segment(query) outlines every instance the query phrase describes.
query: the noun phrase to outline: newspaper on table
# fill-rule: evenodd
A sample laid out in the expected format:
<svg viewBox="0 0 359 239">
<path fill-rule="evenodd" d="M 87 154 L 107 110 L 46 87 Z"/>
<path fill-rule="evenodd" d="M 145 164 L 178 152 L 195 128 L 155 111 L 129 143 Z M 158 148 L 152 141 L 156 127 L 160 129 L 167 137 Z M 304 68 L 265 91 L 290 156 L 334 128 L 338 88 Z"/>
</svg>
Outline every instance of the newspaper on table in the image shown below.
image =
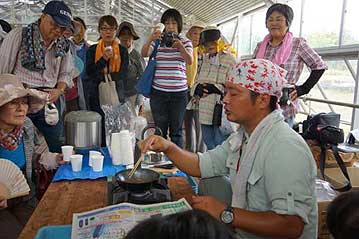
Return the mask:
<svg viewBox="0 0 359 239">
<path fill-rule="evenodd" d="M 140 222 L 149 218 L 163 216 L 180 212 L 192 209 L 186 200 L 183 198 L 177 201 L 145 205 L 140 205 L 128 203 L 123 203 L 82 213 L 73 213 L 72 232 L 71 239 L 85 239 L 102 238 L 100 239 L 124 238 L 131 229 Z"/>
</svg>

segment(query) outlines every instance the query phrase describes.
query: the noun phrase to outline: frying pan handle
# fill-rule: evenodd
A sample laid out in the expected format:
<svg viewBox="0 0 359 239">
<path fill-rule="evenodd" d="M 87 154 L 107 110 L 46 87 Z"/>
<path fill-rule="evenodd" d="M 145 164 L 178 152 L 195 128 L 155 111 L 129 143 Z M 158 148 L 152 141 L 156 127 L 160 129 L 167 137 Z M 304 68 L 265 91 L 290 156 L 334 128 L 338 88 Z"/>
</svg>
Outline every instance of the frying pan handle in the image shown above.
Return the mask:
<svg viewBox="0 0 359 239">
<path fill-rule="evenodd" d="M 161 137 L 162 136 L 163 136 L 162 130 L 158 127 L 156 126 L 147 126 L 142 130 L 141 139 L 144 140 L 144 138 L 145 134 L 148 129 L 152 129 L 152 128 L 159 132 Z"/>
</svg>

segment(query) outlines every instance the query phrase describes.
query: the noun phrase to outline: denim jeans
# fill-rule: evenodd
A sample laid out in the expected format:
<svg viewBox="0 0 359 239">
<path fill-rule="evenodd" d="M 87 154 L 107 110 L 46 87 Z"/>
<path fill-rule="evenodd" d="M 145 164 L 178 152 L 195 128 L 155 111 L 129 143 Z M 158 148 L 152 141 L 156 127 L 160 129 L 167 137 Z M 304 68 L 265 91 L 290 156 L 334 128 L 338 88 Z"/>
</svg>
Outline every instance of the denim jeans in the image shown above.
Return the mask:
<svg viewBox="0 0 359 239">
<path fill-rule="evenodd" d="M 30 114 L 28 116 L 32 121 L 33 123 L 37 128 L 43 135 L 44 136 L 49 148 L 50 152 L 54 152 L 61 153 L 61 146 L 64 145 L 64 127 L 62 118 L 61 113 L 59 100 L 55 103 L 59 113 L 59 120 L 57 124 L 55 125 L 49 125 L 45 122 L 45 118 L 44 109 L 43 109 L 36 113 Z"/>
<path fill-rule="evenodd" d="M 187 92 L 176 92 L 172 93 L 153 90 L 153 91 L 150 97 L 150 104 L 151 110 L 155 125 L 161 129 L 164 138 L 167 138 L 168 130 L 169 128 L 169 134 L 171 141 L 175 143 L 179 147 L 183 148 L 182 127 L 183 122 L 187 103 Z"/>
<path fill-rule="evenodd" d="M 214 149 L 216 146 L 220 145 L 226 140 L 229 135 L 230 134 L 223 134 L 225 133 L 221 131 L 219 126 L 209 125 L 201 124 L 203 139 L 206 145 L 208 150 Z"/>
</svg>

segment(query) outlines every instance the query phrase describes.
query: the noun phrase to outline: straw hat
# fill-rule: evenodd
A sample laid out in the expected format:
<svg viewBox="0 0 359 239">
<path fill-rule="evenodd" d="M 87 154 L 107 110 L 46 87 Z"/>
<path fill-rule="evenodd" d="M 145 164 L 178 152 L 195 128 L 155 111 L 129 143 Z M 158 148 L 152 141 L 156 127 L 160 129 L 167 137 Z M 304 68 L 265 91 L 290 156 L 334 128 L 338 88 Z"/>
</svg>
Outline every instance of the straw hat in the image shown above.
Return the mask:
<svg viewBox="0 0 359 239">
<path fill-rule="evenodd" d="M 0 107 L 10 102 L 15 99 L 27 96 L 29 97 L 29 108 L 28 113 L 35 113 L 43 108 L 50 94 L 44 92 L 33 89 L 25 89 L 22 83 L 19 78 L 15 75 L 11 74 L 0 74 Z"/>
<path fill-rule="evenodd" d="M 192 29 L 194 28 L 198 28 L 203 29 L 205 28 L 205 24 L 203 22 L 199 21 L 195 22 L 194 22 L 188 30 L 186 34 L 186 37 L 189 38 L 189 34 Z"/>
</svg>

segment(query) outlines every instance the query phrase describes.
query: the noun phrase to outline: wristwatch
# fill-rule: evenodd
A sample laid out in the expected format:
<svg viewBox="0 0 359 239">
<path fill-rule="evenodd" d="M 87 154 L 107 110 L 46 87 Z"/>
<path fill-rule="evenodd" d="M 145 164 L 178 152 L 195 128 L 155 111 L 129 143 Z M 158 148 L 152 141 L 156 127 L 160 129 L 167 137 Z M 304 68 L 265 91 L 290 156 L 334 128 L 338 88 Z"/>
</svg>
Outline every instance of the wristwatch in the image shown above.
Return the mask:
<svg viewBox="0 0 359 239">
<path fill-rule="evenodd" d="M 220 213 L 220 218 L 221 222 L 223 222 L 225 224 L 231 224 L 234 220 L 234 216 L 233 207 L 229 206 L 224 210 L 223 210 L 221 214 Z"/>
</svg>

